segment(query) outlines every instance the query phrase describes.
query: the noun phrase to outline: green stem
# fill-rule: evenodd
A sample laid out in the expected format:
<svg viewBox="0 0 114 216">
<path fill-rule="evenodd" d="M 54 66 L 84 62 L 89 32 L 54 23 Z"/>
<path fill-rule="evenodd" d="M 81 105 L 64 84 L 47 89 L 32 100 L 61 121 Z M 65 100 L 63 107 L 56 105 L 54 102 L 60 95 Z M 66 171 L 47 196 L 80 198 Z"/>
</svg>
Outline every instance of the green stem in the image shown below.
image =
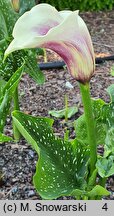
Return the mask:
<svg viewBox="0 0 114 216">
<path fill-rule="evenodd" d="M 18 87 L 17 87 L 14 93 L 14 98 L 13 96 L 14 104 L 14 110 L 20 110 L 19 104 L 18 91 Z M 13 133 L 14 139 L 18 141 L 20 139 L 21 135 L 14 122 L 13 123 Z"/>
<path fill-rule="evenodd" d="M 106 177 L 104 178 L 100 178 L 99 183 L 102 187 L 105 187 L 106 182 L 107 178 Z"/>
<path fill-rule="evenodd" d="M 87 128 L 88 140 L 90 148 L 90 177 L 92 173 L 95 169 L 95 166 L 97 158 L 97 152 L 96 137 L 95 128 L 95 124 L 93 116 L 91 101 L 90 90 L 89 83 L 85 83 L 87 84 L 80 84 L 80 89 L 82 97 L 82 101 L 83 103 L 85 116 Z"/>
<path fill-rule="evenodd" d="M 64 135 L 64 141 L 69 141 L 69 131 L 66 127 Z"/>
<path fill-rule="evenodd" d="M 67 124 L 68 120 L 68 97 L 69 96 L 65 95 L 65 121 Z"/>
<path fill-rule="evenodd" d="M 83 196 L 83 199 L 81 200 L 88 200 L 88 197 L 87 196 Z"/>
<path fill-rule="evenodd" d="M 81 200 L 81 196 L 76 196 L 75 199 L 77 200 Z"/>
<path fill-rule="evenodd" d="M 43 48 L 44 56 L 44 62 L 47 63 L 47 55 L 46 50 L 47 49 Z"/>
</svg>

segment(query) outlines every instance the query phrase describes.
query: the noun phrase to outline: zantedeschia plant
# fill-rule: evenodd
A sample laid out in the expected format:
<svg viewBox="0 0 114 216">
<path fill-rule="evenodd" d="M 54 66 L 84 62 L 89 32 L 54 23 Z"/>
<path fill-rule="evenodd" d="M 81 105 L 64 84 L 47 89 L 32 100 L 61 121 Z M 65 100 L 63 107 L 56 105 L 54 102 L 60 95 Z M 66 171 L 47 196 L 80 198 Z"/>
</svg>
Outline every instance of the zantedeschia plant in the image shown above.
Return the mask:
<svg viewBox="0 0 114 216">
<path fill-rule="evenodd" d="M 10 44 L 5 53 L 5 58 L 14 51 L 29 48 L 33 48 L 37 47 L 48 48 L 58 53 L 63 58 L 67 65 L 69 71 L 74 79 L 79 82 L 83 105 L 84 105 L 84 113 L 75 123 L 76 137 L 74 140 L 70 141 L 63 140 L 54 136 L 52 129 L 53 120 L 46 118 L 37 118 L 22 113 L 18 111 L 14 111 L 12 115 L 15 123 L 19 130 L 37 152 L 39 156 L 38 162 L 36 168 L 36 173 L 34 177 L 34 185 L 41 196 L 45 199 L 54 199 L 60 196 L 74 195 L 78 199 L 100 199 L 105 195 L 109 195 L 109 192 L 105 188 L 106 178 L 113 174 L 114 174 L 114 96 L 114 85 L 110 86 L 107 90 L 111 97 L 111 101 L 108 105 L 102 99 L 92 100 L 90 96 L 89 82 L 95 70 L 95 61 L 93 47 L 90 35 L 85 23 L 79 15 L 77 11 L 64 11 L 58 12 L 53 6 L 46 4 L 39 4 L 19 18 L 14 27 L 13 32 L 13 40 Z M 97 156 L 97 144 L 104 144 L 104 152 L 103 156 Z M 99 173 L 99 178 L 97 178 Z"/>
</svg>

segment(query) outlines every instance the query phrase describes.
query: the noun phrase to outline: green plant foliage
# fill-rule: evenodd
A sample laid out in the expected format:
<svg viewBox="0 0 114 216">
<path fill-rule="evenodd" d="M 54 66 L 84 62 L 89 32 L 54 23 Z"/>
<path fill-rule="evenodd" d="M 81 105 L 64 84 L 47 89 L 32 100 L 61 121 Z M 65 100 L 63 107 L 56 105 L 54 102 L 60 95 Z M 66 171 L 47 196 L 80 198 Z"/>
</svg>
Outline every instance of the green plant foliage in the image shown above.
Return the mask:
<svg viewBox="0 0 114 216">
<path fill-rule="evenodd" d="M 11 6 L 11 2 L 8 0 L 9 1 L 3 0 L 5 1 L 0 0 L 0 76 L 1 78 L 7 81 L 12 75 L 16 70 L 14 70 L 13 63 L 13 59 L 10 57 L 8 57 L 5 63 L 3 62 L 4 54 L 5 51 L 8 45 L 10 40 L 11 40 L 11 36 L 13 28 L 15 23 L 18 18 L 18 15 L 14 12 L 12 7 Z M 16 66 L 16 61 L 15 64 Z"/>
<path fill-rule="evenodd" d="M 0 144 L 4 143 L 2 142 L 7 142 L 13 140 L 12 138 L 0 133 Z"/>
<path fill-rule="evenodd" d="M 74 193 L 70 195 L 74 195 L 75 197 L 75 195 L 81 197 L 79 196 L 85 197 L 83 196 L 90 198 L 94 198 L 100 196 L 106 196 L 110 195 L 109 191 L 106 190 L 106 189 L 99 185 L 95 185 L 97 186 L 93 187 L 93 189 L 88 192 L 89 191 L 79 190 L 77 189 L 72 192 Z"/>
<path fill-rule="evenodd" d="M 37 59 L 37 51 L 33 49 L 31 50 L 26 50 L 26 54 L 25 52 L 26 56 L 24 57 L 25 61 L 25 72 L 26 70 L 28 74 L 33 78 L 36 83 L 40 85 L 44 84 L 45 80 L 45 77 L 43 73 L 38 66 Z"/>
<path fill-rule="evenodd" d="M 110 155 L 114 155 L 114 84 L 110 85 L 107 89 L 107 91 L 110 96 L 111 102 L 107 104 L 106 103 L 103 107 L 103 121 L 106 122 L 106 136 L 104 150 L 105 150 L 104 152 L 104 156 L 107 157 Z"/>
<path fill-rule="evenodd" d="M 111 69 L 111 75 L 114 76 L 114 65 Z"/>
<path fill-rule="evenodd" d="M 15 12 L 12 7 L 10 1 L 4 0 L 5 1 L 0 0 L 0 78 L 6 81 L 8 81 L 15 71 L 22 65 L 23 61 L 24 58 L 25 60 L 25 71 L 30 74 L 30 75 L 37 83 L 38 84 L 43 84 L 45 80 L 43 73 L 42 73 L 38 67 L 37 60 L 37 52 L 35 52 L 35 50 L 17 51 L 8 56 L 6 60 L 4 61 L 3 62 L 4 54 L 4 53 L 9 44 L 12 39 L 12 33 L 14 25 L 18 18 L 19 18 L 20 14 L 15 13 Z M 31 0 L 27 1 L 21 1 L 23 2 L 21 6 L 22 9 L 22 7 L 26 8 L 28 1 L 28 4 L 30 8 L 35 5 L 34 1 L 29 1 Z M 10 29 L 9 31 L 9 27 L 10 25 Z M 25 7 L 23 6 L 26 5 Z"/>
<path fill-rule="evenodd" d="M 10 37 L 12 33 L 12 29 L 15 23 L 18 18 L 18 14 L 15 13 L 11 5 L 11 4 L 10 0 L 0 0 L 0 40 L 6 38 L 4 39 L 8 39 L 8 37 Z"/>
<path fill-rule="evenodd" d="M 98 172 L 98 171 L 99 170 L 95 169 L 89 179 L 88 184 L 88 189 L 92 189 L 94 184 L 95 184 Z"/>
<path fill-rule="evenodd" d="M 78 9 L 82 11 L 93 10 L 93 11 L 110 9 L 110 11 L 113 7 L 114 9 L 114 0 L 101 0 L 103 1 L 99 0 L 71 0 L 73 1 L 69 0 L 56 0 L 58 1 L 52 0 L 39 0 L 40 3 L 46 3 L 50 4 L 54 6 L 59 10 L 70 9 L 70 10 L 74 10 Z"/>
<path fill-rule="evenodd" d="M 111 102 L 114 103 L 114 84 L 110 85 L 107 89 L 107 91 L 110 96 Z"/>
<path fill-rule="evenodd" d="M 86 185 L 85 179 L 87 172 L 87 165 L 89 153 L 89 149 L 88 149 L 76 140 L 72 144 L 54 136 L 51 126 L 53 121 L 49 119 L 32 117 L 28 115 L 22 113 L 18 111 L 14 111 L 12 115 L 13 115 L 13 119 L 18 129 L 26 139 L 33 147 L 37 152 L 39 156 L 38 162 L 36 166 L 36 173 L 34 177 L 34 184 L 37 190 L 41 196 L 45 199 L 54 199 L 61 196 L 66 195 L 70 195 L 76 189 L 84 189 Z"/>
<path fill-rule="evenodd" d="M 35 0 L 20 0 L 20 8 L 19 12 L 21 15 L 25 12 L 29 10 L 34 6 L 35 6 Z"/>
<path fill-rule="evenodd" d="M 36 50 L 27 50 L 17 51 L 8 56 L 4 62 L 4 53 L 5 51 L 12 39 L 12 33 L 15 22 L 16 22 L 20 15 L 14 11 L 10 0 L 3 0 L 5 1 L 0 0 L 0 132 L 3 132 L 3 129 L 5 125 L 7 114 L 8 116 L 13 95 L 15 91 L 18 86 L 21 76 L 21 74 L 23 66 L 24 66 L 25 72 L 29 74 L 35 81 L 38 84 L 43 84 L 45 80 L 45 78 L 43 74 L 38 67 L 37 60 L 37 52 L 34 51 Z M 21 9 L 23 8 L 25 9 L 27 5 L 27 2 L 30 8 L 34 5 L 33 1 L 24 1 L 21 5 Z"/>
<path fill-rule="evenodd" d="M 110 192 L 106 190 L 106 189 L 99 185 L 97 185 L 89 192 L 88 193 L 88 197 L 91 197 L 89 198 L 94 197 L 102 196 L 106 196 L 110 195 Z"/>
<path fill-rule="evenodd" d="M 12 98 L 16 88 L 17 88 L 19 81 L 20 81 L 23 69 L 23 64 L 12 76 L 3 88 L 2 90 L 2 94 L 0 98 L 0 132 L 3 132 L 3 129 L 6 121 L 7 115 L 8 115 L 11 102 Z"/>
<path fill-rule="evenodd" d="M 105 157 L 109 155 L 112 152 L 114 152 L 114 84 L 113 84 L 107 88 L 107 91 L 110 96 L 111 100 L 111 102 L 107 104 L 102 100 L 100 99 L 96 100 L 92 100 L 93 111 L 95 122 L 96 128 L 96 132 L 97 144 L 102 144 L 104 145 L 105 153 L 104 151 Z M 87 130 L 85 118 L 84 114 L 78 118 L 74 123 L 74 125 L 76 133 L 77 138 L 81 140 L 86 144 L 88 145 Z"/>
<path fill-rule="evenodd" d="M 92 104 L 94 117 L 95 121 L 96 135 L 97 141 L 97 145 L 102 144 L 104 144 L 104 142 L 106 135 L 106 127 L 105 122 L 103 122 L 101 118 L 102 114 L 102 108 L 105 103 L 103 100 L 99 99 L 96 100 L 92 99 Z M 75 130 L 76 134 L 76 137 L 80 140 L 82 140 L 87 146 L 88 144 L 87 130 L 85 116 L 84 114 L 78 118 L 74 123 Z"/>
<path fill-rule="evenodd" d="M 113 84 L 107 88 L 107 92 L 109 93 L 111 101 L 110 103 L 103 105 L 102 119 L 104 123 L 105 121 L 106 127 L 106 135 L 105 139 L 104 152 L 103 157 L 99 157 L 97 161 L 96 167 L 97 167 L 99 175 L 103 178 L 106 178 L 114 174 L 114 84 Z"/>
<path fill-rule="evenodd" d="M 52 110 L 48 112 L 51 116 L 58 118 L 64 118 L 66 115 L 66 108 L 64 108 L 64 109 L 56 111 L 57 110 Z M 70 118 L 75 114 L 78 112 L 78 108 L 75 106 L 71 106 L 73 107 L 68 107 L 67 114 L 68 114 L 68 118 Z"/>
<path fill-rule="evenodd" d="M 98 158 L 98 160 L 96 164 L 96 167 L 98 170 L 99 175 L 103 178 L 106 178 L 114 174 L 114 155 L 112 156 L 110 156 L 107 158 L 102 157 Z"/>
<path fill-rule="evenodd" d="M 6 82 L 4 80 L 0 79 L 0 97 L 2 96 L 4 85 L 5 87 Z"/>
</svg>

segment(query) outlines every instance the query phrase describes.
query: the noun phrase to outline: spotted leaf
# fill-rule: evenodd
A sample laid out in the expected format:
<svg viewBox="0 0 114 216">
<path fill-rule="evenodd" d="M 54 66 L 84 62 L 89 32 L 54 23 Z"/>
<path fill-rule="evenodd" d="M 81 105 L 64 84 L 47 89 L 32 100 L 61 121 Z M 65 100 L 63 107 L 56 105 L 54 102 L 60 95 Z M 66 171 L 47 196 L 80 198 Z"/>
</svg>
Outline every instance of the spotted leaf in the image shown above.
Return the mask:
<svg viewBox="0 0 114 216">
<path fill-rule="evenodd" d="M 108 158 L 104 158 L 102 157 L 98 158 L 96 165 L 96 167 L 98 170 L 99 175 L 103 178 L 106 178 L 112 175 L 114 175 L 114 156 L 109 156 Z"/>
<path fill-rule="evenodd" d="M 34 6 L 35 6 L 35 0 L 20 0 L 20 8 L 19 12 L 21 15 L 25 12 L 29 10 Z"/>
<path fill-rule="evenodd" d="M 104 149 L 104 157 L 108 157 L 110 155 L 114 155 L 114 84 L 113 84 L 107 88 L 107 92 L 109 93 L 110 97 L 110 103 L 106 103 L 103 107 L 103 111 L 102 118 L 106 125 L 106 135 Z"/>
<path fill-rule="evenodd" d="M 100 144 L 104 144 L 105 139 L 106 135 L 106 127 L 105 122 L 102 121 L 102 108 L 105 103 L 103 100 L 99 99 L 95 100 L 93 98 L 92 103 L 93 111 L 95 123 L 96 131 L 97 144 L 99 145 Z M 86 124 L 85 116 L 84 114 L 80 116 L 74 123 L 75 130 L 77 138 L 81 140 L 87 145 L 88 145 L 87 129 Z"/>
<path fill-rule="evenodd" d="M 4 80 L 0 79 L 0 97 L 1 97 L 3 93 L 3 89 L 6 83 Z"/>
<path fill-rule="evenodd" d="M 110 96 L 111 102 L 113 102 L 114 104 L 114 84 L 110 85 L 107 89 L 107 91 Z"/>
<path fill-rule="evenodd" d="M 29 143 L 30 143 L 37 152 L 39 157 L 36 167 L 36 172 L 33 179 L 34 184 L 37 190 L 41 196 L 45 199 L 54 199 L 61 196 L 66 195 L 70 195 L 74 189 L 80 189 L 85 188 L 86 183 L 87 165 L 89 154 L 89 150 L 75 139 L 74 142 L 67 142 L 59 138 L 54 136 L 53 131 L 51 126 L 52 124 L 52 120 L 40 117 L 36 118 L 22 113 L 18 111 L 14 111 L 12 115 L 15 123 L 18 129 Z"/>
<path fill-rule="evenodd" d="M 3 131 L 5 124 L 7 116 L 9 112 L 11 100 L 11 96 L 10 98 L 7 93 L 6 93 L 3 98 L 0 98 L 0 132 L 4 132 Z"/>
<path fill-rule="evenodd" d="M 34 51 L 29 50 L 23 51 L 18 51 L 7 57 L 8 58 L 4 61 L 3 62 L 4 54 L 4 53 L 12 37 L 12 33 L 14 25 L 16 21 L 19 17 L 24 11 L 25 10 L 29 9 L 35 5 L 35 1 L 31 0 L 27 1 L 25 0 L 20 1 L 20 6 L 21 14 L 19 14 L 14 11 L 10 0 L 0 0 L 0 78 L 5 79 L 3 80 L 8 81 L 18 68 L 21 67 L 23 60 L 24 59 L 25 59 L 26 65 L 25 72 L 29 73 L 32 78 L 39 84 L 40 84 L 44 83 L 45 79 L 43 74 L 38 67 L 35 49 Z"/>
<path fill-rule="evenodd" d="M 5 37 L 8 36 L 10 36 L 12 32 L 13 27 L 15 23 L 19 16 L 14 11 L 11 4 L 11 1 L 7 0 L 0 0 L 0 13 L 2 14 L 3 20 L 2 18 L 2 23 L 0 21 L 0 26 L 2 25 L 3 29 L 0 28 L 0 32 L 2 32 Z M 1 35 L 0 37 L 1 39 Z"/>
<path fill-rule="evenodd" d="M 8 82 L 7 82 L 2 91 L 2 95 L 0 99 L 0 132 L 3 132 L 3 130 L 7 116 L 9 112 L 11 101 L 16 88 L 18 85 L 19 81 L 20 81 L 23 69 L 23 64 L 13 75 Z"/>
<path fill-rule="evenodd" d="M 24 51 L 26 55 L 26 58 L 24 58 L 25 60 L 25 64 L 26 68 L 25 69 L 27 73 L 31 76 L 36 83 L 40 85 L 44 83 L 45 81 L 45 77 L 43 73 L 40 69 L 37 62 L 37 53 L 36 53 L 37 51 L 33 49 L 34 50 L 27 50 L 26 52 Z"/>
</svg>

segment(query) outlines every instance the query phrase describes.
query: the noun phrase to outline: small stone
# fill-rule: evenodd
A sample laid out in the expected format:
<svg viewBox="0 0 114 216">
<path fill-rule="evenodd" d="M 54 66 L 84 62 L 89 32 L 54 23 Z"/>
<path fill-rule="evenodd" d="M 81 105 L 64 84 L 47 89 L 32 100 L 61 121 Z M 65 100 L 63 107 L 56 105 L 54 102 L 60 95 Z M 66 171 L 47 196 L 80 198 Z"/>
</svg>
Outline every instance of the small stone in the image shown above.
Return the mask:
<svg viewBox="0 0 114 216">
<path fill-rule="evenodd" d="M 13 178 L 12 181 L 14 183 L 18 181 L 20 179 L 16 178 Z"/>
<path fill-rule="evenodd" d="M 13 195 L 14 194 L 17 193 L 18 189 L 17 186 L 15 187 L 13 187 L 11 191 Z"/>
<path fill-rule="evenodd" d="M 4 193 L 0 192 L 0 200 L 4 197 Z"/>
<path fill-rule="evenodd" d="M 2 146 L 0 146 L 0 152 L 2 150 Z"/>
<path fill-rule="evenodd" d="M 66 85 L 67 88 L 72 89 L 73 89 L 73 86 L 68 80 L 65 85 Z"/>
<path fill-rule="evenodd" d="M 34 158 L 34 153 L 31 149 L 29 152 L 29 156 L 32 158 Z"/>
<path fill-rule="evenodd" d="M 112 190 L 114 193 L 114 186 L 112 186 L 111 188 L 111 192 Z"/>
<path fill-rule="evenodd" d="M 64 195 L 63 200 L 67 200 L 67 196 L 66 198 Z"/>
<path fill-rule="evenodd" d="M 4 160 L 2 157 L 0 160 L 0 166 L 2 167 L 3 166 L 5 161 Z"/>
<path fill-rule="evenodd" d="M 36 193 L 32 190 L 31 189 L 28 193 L 28 197 L 33 197 L 35 194 Z"/>
<path fill-rule="evenodd" d="M 114 179 L 112 178 L 110 178 L 109 182 L 111 186 L 114 186 Z"/>
<path fill-rule="evenodd" d="M 25 186 L 24 189 L 26 191 L 28 191 L 29 187 L 28 189 L 28 186 Z"/>
</svg>

